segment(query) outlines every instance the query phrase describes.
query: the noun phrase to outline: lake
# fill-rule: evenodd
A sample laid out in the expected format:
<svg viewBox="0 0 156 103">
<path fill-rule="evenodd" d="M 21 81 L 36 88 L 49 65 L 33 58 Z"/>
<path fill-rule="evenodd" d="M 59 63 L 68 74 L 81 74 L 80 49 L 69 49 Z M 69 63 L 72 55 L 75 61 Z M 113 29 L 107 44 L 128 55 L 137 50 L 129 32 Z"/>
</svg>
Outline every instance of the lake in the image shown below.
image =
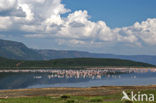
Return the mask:
<svg viewBox="0 0 156 103">
<path fill-rule="evenodd" d="M 152 85 L 156 84 L 156 69 L 141 69 L 143 70 L 137 69 L 130 69 L 132 70 L 126 69 L 119 69 L 117 70 L 110 69 L 106 70 L 19 70 L 11 70 L 3 71 L 5 70 L 0 70 L 0 89 L 14 89 L 33 88 L 39 88 L 58 87 L 84 87 L 103 86 L 126 86 L 145 85 Z"/>
</svg>

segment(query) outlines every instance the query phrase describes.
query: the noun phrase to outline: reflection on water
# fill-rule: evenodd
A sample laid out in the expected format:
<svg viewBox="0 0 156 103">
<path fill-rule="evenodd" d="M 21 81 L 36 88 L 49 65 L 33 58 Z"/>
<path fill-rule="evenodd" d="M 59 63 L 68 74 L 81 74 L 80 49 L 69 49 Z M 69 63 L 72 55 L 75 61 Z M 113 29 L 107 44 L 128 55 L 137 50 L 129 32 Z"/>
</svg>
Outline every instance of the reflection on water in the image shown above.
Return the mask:
<svg viewBox="0 0 156 103">
<path fill-rule="evenodd" d="M 10 89 L 29 88 L 35 88 L 54 87 L 88 87 L 95 86 L 114 85 L 149 85 L 156 84 L 156 69 L 115 69 L 117 70 L 111 69 L 102 69 L 98 70 L 92 69 L 94 70 L 0 70 L 0 89 Z"/>
</svg>

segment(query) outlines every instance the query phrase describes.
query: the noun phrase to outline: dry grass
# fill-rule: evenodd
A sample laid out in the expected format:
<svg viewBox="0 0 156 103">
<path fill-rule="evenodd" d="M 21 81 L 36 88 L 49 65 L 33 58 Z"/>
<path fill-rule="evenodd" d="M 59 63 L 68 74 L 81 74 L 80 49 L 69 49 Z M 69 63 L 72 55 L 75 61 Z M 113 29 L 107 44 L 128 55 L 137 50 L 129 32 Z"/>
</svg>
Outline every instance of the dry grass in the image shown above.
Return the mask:
<svg viewBox="0 0 156 103">
<path fill-rule="evenodd" d="M 74 96 L 102 96 L 106 95 L 111 94 L 121 93 L 121 91 L 126 90 L 155 90 L 156 88 L 156 86 L 154 85 L 152 86 L 107 86 L 99 87 L 83 88 L 43 88 L 29 89 L 25 89 L 9 90 L 0 90 L 0 98 L 3 98 L 7 96 L 10 98 L 11 97 L 26 97 L 43 96 L 57 96 L 64 95 L 68 94 Z"/>
</svg>

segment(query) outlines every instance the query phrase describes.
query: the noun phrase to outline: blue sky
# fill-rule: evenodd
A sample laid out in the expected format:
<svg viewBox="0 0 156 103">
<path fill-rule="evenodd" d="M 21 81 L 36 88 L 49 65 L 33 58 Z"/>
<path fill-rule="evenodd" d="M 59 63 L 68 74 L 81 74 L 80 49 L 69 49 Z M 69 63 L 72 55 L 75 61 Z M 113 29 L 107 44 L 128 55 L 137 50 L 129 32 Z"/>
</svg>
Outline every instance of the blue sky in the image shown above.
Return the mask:
<svg viewBox="0 0 156 103">
<path fill-rule="evenodd" d="M 73 50 L 86 51 L 98 53 L 127 54 L 135 55 L 137 54 L 156 55 L 156 12 L 156 0 L 0 0 L 0 39 L 6 39 L 18 41 L 25 43 L 29 48 L 46 49 L 69 50 Z"/>
<path fill-rule="evenodd" d="M 91 20 L 96 21 L 102 20 L 106 22 L 108 26 L 112 27 L 111 28 L 128 26 L 133 25 L 136 21 L 140 22 L 145 20 L 148 18 L 155 18 L 156 16 L 155 9 L 156 11 L 156 0 L 64 0 L 61 2 L 65 4 L 67 8 L 69 8 L 73 11 L 80 10 L 78 9 L 87 10 L 90 16 L 91 16 Z"/>
</svg>

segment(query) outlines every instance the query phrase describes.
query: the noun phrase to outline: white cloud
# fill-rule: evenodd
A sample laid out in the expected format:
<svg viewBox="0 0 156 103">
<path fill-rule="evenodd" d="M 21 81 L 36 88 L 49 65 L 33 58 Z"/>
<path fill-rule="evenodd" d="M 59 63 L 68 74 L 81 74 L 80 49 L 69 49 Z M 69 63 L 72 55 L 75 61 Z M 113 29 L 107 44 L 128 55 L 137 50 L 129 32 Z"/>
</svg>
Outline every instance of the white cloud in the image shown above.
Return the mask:
<svg viewBox="0 0 156 103">
<path fill-rule="evenodd" d="M 19 5 L 25 13 L 26 14 L 26 18 L 25 19 L 29 21 L 32 21 L 34 19 L 34 15 L 33 12 L 32 12 L 30 7 L 28 6 L 30 5 L 24 4 L 19 4 Z"/>
<path fill-rule="evenodd" d="M 69 44 L 78 45 L 101 45 L 109 43 L 120 43 L 131 44 L 136 46 L 140 46 L 143 45 L 142 42 L 151 45 L 156 45 L 156 20 L 155 18 L 151 19 L 147 19 L 147 20 L 140 23 L 136 22 L 134 25 L 127 27 L 111 29 L 104 21 L 100 21 L 94 22 L 89 19 L 90 17 L 87 11 L 78 10 L 71 13 L 66 17 L 61 17 L 61 15 L 71 11 L 70 10 L 70 9 L 65 8 L 65 7 L 61 2 L 61 0 L 3 0 L 1 1 L 0 2 L 0 12 L 8 11 L 10 12 L 6 15 L 1 15 L 0 13 L 0 30 L 2 31 L 11 28 L 25 32 L 31 32 L 30 34 L 26 34 L 25 37 L 30 38 L 54 38 L 58 39 L 58 44 L 64 44 L 65 41 L 69 43 Z M 19 16 L 24 12 L 25 16 Z M 12 9 L 15 11 L 10 11 Z M 17 26 L 17 28 L 14 27 Z M 8 4 L 7 6 L 5 5 Z"/>
<path fill-rule="evenodd" d="M 24 17 L 25 15 L 25 14 L 22 9 L 18 4 L 18 1 L 16 0 L 1 0 L 0 3 L 0 15 L 3 16 L 15 16 Z"/>
<path fill-rule="evenodd" d="M 22 25 L 21 28 L 23 31 L 32 32 L 34 32 L 39 31 L 37 32 L 42 31 L 43 31 L 43 30 L 42 26 L 38 25 Z"/>
<path fill-rule="evenodd" d="M 17 4 L 17 0 L 1 0 L 0 3 L 0 11 L 10 10 L 11 9 L 15 8 Z"/>
<path fill-rule="evenodd" d="M 135 35 L 139 37 L 141 39 L 146 43 L 154 45 L 156 44 L 156 19 L 147 19 L 147 20 L 140 23 L 136 22 L 133 26 L 131 32 L 132 30 L 133 35 Z"/>
<path fill-rule="evenodd" d="M 49 21 L 51 18 L 51 21 L 55 21 L 58 16 L 59 18 L 60 14 L 63 14 L 69 11 L 68 9 L 64 8 L 64 6 L 65 5 L 61 4 L 61 0 L 19 0 L 19 3 L 20 5 L 29 16 L 31 15 L 31 17 L 33 16 L 36 18 L 34 19 L 39 19 L 44 21 L 45 20 L 46 22 L 47 18 Z M 56 18 L 55 19 L 55 20 L 52 19 Z"/>
<path fill-rule="evenodd" d="M 8 27 L 10 27 L 12 23 L 9 17 L 0 17 L 0 30 L 6 30 L 10 28 Z"/>
<path fill-rule="evenodd" d="M 60 39 L 55 40 L 58 42 L 58 45 L 66 45 L 70 46 L 81 45 L 86 45 L 86 42 L 81 40 L 73 39 L 68 40 Z"/>
</svg>

